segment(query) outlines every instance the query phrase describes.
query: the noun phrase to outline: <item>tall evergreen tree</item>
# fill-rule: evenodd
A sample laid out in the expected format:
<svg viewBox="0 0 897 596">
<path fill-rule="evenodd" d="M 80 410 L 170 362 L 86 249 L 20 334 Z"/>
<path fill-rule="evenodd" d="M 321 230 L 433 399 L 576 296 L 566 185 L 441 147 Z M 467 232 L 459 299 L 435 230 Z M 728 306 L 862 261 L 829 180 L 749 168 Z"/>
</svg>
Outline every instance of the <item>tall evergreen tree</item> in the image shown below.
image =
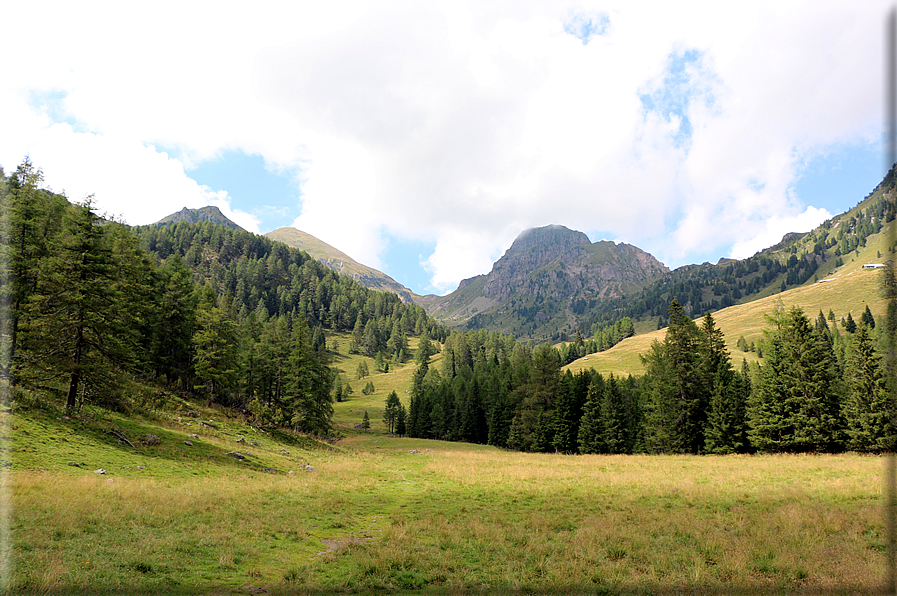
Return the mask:
<svg viewBox="0 0 897 596">
<path fill-rule="evenodd" d="M 607 453 L 628 453 L 629 414 L 620 385 L 614 376 L 610 375 L 605 384 L 602 398 L 600 411 L 603 447 Z"/>
<path fill-rule="evenodd" d="M 554 426 L 553 435 L 553 446 L 559 453 L 578 453 L 578 438 L 579 420 L 582 416 L 577 406 L 574 383 L 574 378 L 569 369 L 561 378 L 558 388 L 553 419 Z"/>
<path fill-rule="evenodd" d="M 865 310 L 861 318 L 862 324 L 866 326 L 869 331 L 875 328 L 875 320 L 868 305 L 866 305 Z"/>
<path fill-rule="evenodd" d="M 707 313 L 703 319 L 702 330 L 702 367 L 705 385 L 709 391 L 708 417 L 705 432 L 705 451 L 709 453 L 732 453 L 744 450 L 746 397 L 741 384 L 741 380 L 732 369 L 722 332 L 717 328 L 711 314 Z"/>
<path fill-rule="evenodd" d="M 652 450 L 660 452 L 699 453 L 704 449 L 704 429 L 709 401 L 701 358 L 701 334 L 699 328 L 684 312 L 677 299 L 673 299 L 668 311 L 670 321 L 663 344 L 656 344 L 644 359 L 650 387 L 646 423 L 650 429 L 648 439 Z"/>
<path fill-rule="evenodd" d="M 848 447 L 854 450 L 868 452 L 880 452 L 894 449 L 895 434 L 891 419 L 894 413 L 891 397 L 881 365 L 880 359 L 875 352 L 872 341 L 865 325 L 861 324 L 852 340 L 847 372 L 848 393 L 844 409 L 847 425 Z"/>
<path fill-rule="evenodd" d="M 3 203 L 0 215 L 4 237 L 0 247 L 4 250 L 8 268 L 2 271 L 10 276 L 0 287 L 2 294 L 2 319 L 7 326 L 0 347 L 0 377 L 8 379 L 14 384 L 17 380 L 13 369 L 22 356 L 16 352 L 22 342 L 18 334 L 21 320 L 28 315 L 30 297 L 37 291 L 40 278 L 49 263 L 48 259 L 55 248 L 63 220 L 63 215 L 69 208 L 67 201 L 40 188 L 44 174 L 26 159 L 8 179 L 4 178 L 5 183 L 0 191 Z"/>
<path fill-rule="evenodd" d="M 763 451 L 832 451 L 838 449 L 841 441 L 842 422 L 840 414 L 840 399 L 841 389 L 836 359 L 830 338 L 814 329 L 800 308 L 794 307 L 789 312 L 777 312 L 769 321 L 775 326 L 767 335 L 767 347 L 757 390 L 753 394 L 749 410 L 750 440 L 755 447 Z"/>
<path fill-rule="evenodd" d="M 383 412 L 383 421 L 387 427 L 387 432 L 394 433 L 400 410 L 402 406 L 396 391 L 391 391 L 386 400 Z"/>
<path fill-rule="evenodd" d="M 285 410 L 289 415 L 289 425 L 296 431 L 319 435 L 328 435 L 332 428 L 333 405 L 331 392 L 334 376 L 333 370 L 319 358 L 312 345 L 309 330 L 304 319 L 298 318 L 293 324 L 289 362 L 290 373 L 287 379 L 285 394 Z"/>
<path fill-rule="evenodd" d="M 193 359 L 192 338 L 196 321 L 196 299 L 191 275 L 180 257 L 174 256 L 165 263 L 159 270 L 157 297 L 157 315 L 154 321 L 156 327 L 153 334 L 155 339 L 153 360 L 156 374 L 164 376 L 169 384 L 184 381 L 190 376 L 190 365 Z"/>
<path fill-rule="evenodd" d="M 232 391 L 236 383 L 238 359 L 237 323 L 216 302 L 214 294 L 210 294 L 211 290 L 207 288 L 203 302 L 197 309 L 196 328 L 193 337 L 194 367 L 198 384 L 194 388 L 204 393 L 210 403 L 216 400 L 230 405 Z"/>
<path fill-rule="evenodd" d="M 580 453 L 585 454 L 605 453 L 602 407 L 604 391 L 604 382 L 597 378 L 589 387 L 587 399 L 584 408 L 584 412 L 580 422 L 577 440 Z"/>
<path fill-rule="evenodd" d="M 134 317 L 141 307 L 128 299 L 133 297 L 123 292 L 118 262 L 110 244 L 107 226 L 103 226 L 89 199 L 65 212 L 58 241 L 42 264 L 35 290 L 22 307 L 27 321 L 27 346 L 32 370 L 42 370 L 51 375 L 64 375 L 68 382 L 66 409 L 75 408 L 82 388 L 89 393 L 114 389 L 113 381 L 117 379 L 119 371 L 133 363 L 136 354 L 139 323 Z"/>
</svg>

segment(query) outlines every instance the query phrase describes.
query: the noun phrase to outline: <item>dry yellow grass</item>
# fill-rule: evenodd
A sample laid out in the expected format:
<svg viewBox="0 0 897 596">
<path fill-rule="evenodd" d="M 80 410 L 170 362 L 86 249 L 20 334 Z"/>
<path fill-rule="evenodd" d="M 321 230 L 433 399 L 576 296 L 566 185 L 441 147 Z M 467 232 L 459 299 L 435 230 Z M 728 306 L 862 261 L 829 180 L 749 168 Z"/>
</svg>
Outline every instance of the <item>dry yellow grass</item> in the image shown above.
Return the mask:
<svg viewBox="0 0 897 596">
<path fill-rule="evenodd" d="M 881 272 L 877 270 L 862 270 L 863 263 L 881 261 L 875 257 L 884 239 L 876 237 L 876 241 L 862 249 L 859 256 L 849 257 L 845 264 L 828 277 L 833 280 L 825 283 L 812 283 L 745 304 L 736 305 L 713 313 L 714 320 L 723 333 L 734 364 L 739 366 L 743 358 L 750 363 L 759 360 L 755 353 L 741 351 L 735 346 L 740 336 L 744 336 L 748 343 L 758 342 L 767 326 L 765 315 L 773 313 L 780 303 L 785 309 L 795 306 L 801 307 L 809 317 L 815 317 L 820 310 L 827 315 L 830 309 L 834 312 L 837 321 L 851 313 L 857 322 L 868 305 L 876 320 L 883 320 L 887 307 L 881 295 Z M 653 341 L 662 341 L 667 330 L 661 329 L 626 339 L 607 351 L 590 355 L 573 362 L 566 367 L 574 373 L 592 368 L 603 374 L 612 373 L 617 376 L 640 375 L 644 370 L 639 355 L 647 353 Z"/>
<path fill-rule="evenodd" d="M 285 594 L 297 589 L 317 591 L 434 590 L 461 593 L 469 591 L 603 591 L 607 593 L 678 591 L 707 594 L 737 590 L 874 593 L 883 579 L 884 548 L 880 501 L 881 459 L 848 454 L 833 456 L 572 456 L 508 453 L 481 446 L 381 438 L 378 450 L 339 453 L 317 461 L 318 472 L 289 477 L 247 473 L 218 478 L 109 478 L 28 472 L 14 472 L 15 590 L 64 592 L 88 588 L 188 593 L 244 593 L 247 586 Z"/>
</svg>

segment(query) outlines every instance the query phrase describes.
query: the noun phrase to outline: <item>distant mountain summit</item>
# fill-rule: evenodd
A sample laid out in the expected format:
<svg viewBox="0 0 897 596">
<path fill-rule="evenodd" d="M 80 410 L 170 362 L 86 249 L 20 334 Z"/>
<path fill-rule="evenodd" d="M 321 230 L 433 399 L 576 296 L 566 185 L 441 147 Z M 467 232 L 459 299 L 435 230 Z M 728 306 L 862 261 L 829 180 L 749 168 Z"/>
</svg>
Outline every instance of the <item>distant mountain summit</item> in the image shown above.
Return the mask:
<svg viewBox="0 0 897 596">
<path fill-rule="evenodd" d="M 240 230 L 244 229 L 237 224 L 230 220 L 216 206 L 207 206 L 197 209 L 193 209 L 185 208 L 158 221 L 155 225 L 162 225 L 175 224 L 183 221 L 192 224 L 207 222 L 223 225 L 229 228 Z"/>
<path fill-rule="evenodd" d="M 405 302 L 412 302 L 416 298 L 415 294 L 386 274 L 368 266 L 359 263 L 344 253 L 315 237 L 307 233 L 291 227 L 283 227 L 264 235 L 270 239 L 282 242 L 287 245 L 304 251 L 323 264 L 338 273 L 351 277 L 364 286 L 376 290 L 392 292 L 396 294 Z"/>
<path fill-rule="evenodd" d="M 502 329 L 521 338 L 546 339 L 578 328 L 582 318 L 601 300 L 620 297 L 638 290 L 669 272 L 668 268 L 647 252 L 628 244 L 605 241 L 592 243 L 584 233 L 557 224 L 523 231 L 502 257 L 495 262 L 490 273 L 463 281 L 455 292 L 443 297 L 427 297 L 426 301 L 419 301 L 435 317 L 453 325 L 467 323 L 468 328 Z"/>
</svg>

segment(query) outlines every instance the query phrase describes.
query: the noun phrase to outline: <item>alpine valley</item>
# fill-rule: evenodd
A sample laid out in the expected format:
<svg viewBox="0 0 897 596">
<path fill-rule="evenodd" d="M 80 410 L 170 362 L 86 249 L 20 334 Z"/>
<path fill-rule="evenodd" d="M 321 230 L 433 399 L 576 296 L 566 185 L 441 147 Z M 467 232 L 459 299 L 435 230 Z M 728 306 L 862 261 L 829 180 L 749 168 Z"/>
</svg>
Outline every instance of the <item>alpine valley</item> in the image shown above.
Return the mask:
<svg viewBox="0 0 897 596">
<path fill-rule="evenodd" d="M 523 230 L 489 272 L 466 280 L 447 296 L 421 296 L 305 232 L 285 227 L 262 236 L 243 230 L 214 207 L 184 209 L 152 225 L 133 227 L 99 217 L 90 199 L 76 204 L 42 186 L 42 172 L 27 160 L 8 176 L 0 169 L 0 214 L 10 272 L 0 314 L 0 594 L 591 593 L 611 594 L 878 593 L 887 550 L 881 503 L 881 453 L 897 449 L 895 363 L 885 357 L 896 315 L 883 297 L 894 253 L 895 169 L 851 210 L 746 258 L 669 269 L 637 246 L 599 241 L 557 224 Z"/>
</svg>

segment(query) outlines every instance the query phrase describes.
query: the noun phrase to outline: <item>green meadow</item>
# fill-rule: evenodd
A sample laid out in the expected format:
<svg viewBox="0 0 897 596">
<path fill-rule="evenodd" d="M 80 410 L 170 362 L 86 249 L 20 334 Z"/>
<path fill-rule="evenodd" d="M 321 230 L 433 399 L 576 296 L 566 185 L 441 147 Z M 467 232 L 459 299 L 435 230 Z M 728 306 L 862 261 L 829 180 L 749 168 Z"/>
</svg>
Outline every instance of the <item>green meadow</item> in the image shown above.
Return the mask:
<svg viewBox="0 0 897 596">
<path fill-rule="evenodd" d="M 637 594 L 680 593 L 876 593 L 884 581 L 886 552 L 882 514 L 882 458 L 851 454 L 810 456 L 576 456 L 512 453 L 485 446 L 385 436 L 375 411 L 390 385 L 373 375 L 379 397 L 355 395 L 336 407 L 341 438 L 328 444 L 295 435 L 255 429 L 233 414 L 170 398 L 165 408 L 149 404 L 127 416 L 89 407 L 70 417 L 42 395 L 23 392 L 2 418 L 6 460 L 13 460 L 3 486 L 11 497 L 11 543 L 3 579 L 8 593 L 66 594 L 429 593 L 566 593 Z M 374 427 L 368 434 L 354 430 L 355 413 L 368 408 Z M 157 446 L 139 442 L 149 433 L 161 438 Z"/>
</svg>

